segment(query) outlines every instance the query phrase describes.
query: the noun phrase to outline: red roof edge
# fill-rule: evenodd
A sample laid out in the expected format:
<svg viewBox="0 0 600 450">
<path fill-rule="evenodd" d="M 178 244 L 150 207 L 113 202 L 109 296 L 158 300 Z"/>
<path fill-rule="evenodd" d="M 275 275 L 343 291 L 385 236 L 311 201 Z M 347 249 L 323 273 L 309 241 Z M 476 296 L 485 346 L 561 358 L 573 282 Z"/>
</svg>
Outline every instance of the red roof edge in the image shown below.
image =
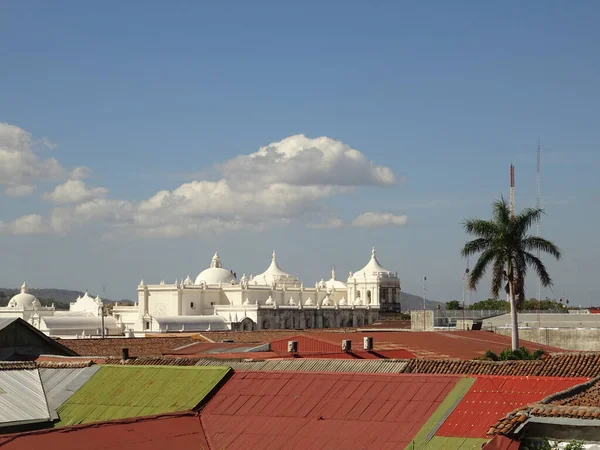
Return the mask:
<svg viewBox="0 0 600 450">
<path fill-rule="evenodd" d="M 173 418 L 193 416 L 199 416 L 200 413 L 189 410 L 187 411 L 183 411 L 171 413 L 166 413 L 154 415 L 129 418 L 83 424 L 56 428 L 52 428 L 9 434 L 2 436 L 4 440 L 0 442 L 0 447 L 15 439 L 23 436 L 38 435 L 42 435 L 50 433 L 65 433 L 82 429 L 97 428 L 105 426 L 119 425 L 126 424 L 143 422 L 153 420 L 168 419 Z"/>
</svg>

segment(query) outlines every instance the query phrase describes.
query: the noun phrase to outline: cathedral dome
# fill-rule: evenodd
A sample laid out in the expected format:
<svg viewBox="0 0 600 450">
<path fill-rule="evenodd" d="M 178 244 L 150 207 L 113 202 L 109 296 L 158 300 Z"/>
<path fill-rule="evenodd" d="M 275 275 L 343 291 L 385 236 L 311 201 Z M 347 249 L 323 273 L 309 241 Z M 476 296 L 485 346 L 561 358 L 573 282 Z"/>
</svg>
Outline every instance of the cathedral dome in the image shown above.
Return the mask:
<svg viewBox="0 0 600 450">
<path fill-rule="evenodd" d="M 26 283 L 22 284 L 20 293 L 13 296 L 9 302 L 8 306 L 20 309 L 34 309 L 35 306 L 39 306 L 39 302 L 36 297 L 28 293 L 28 288 Z"/>
<path fill-rule="evenodd" d="M 335 269 L 332 270 L 332 275 L 331 279 L 326 282 L 325 283 L 327 289 L 330 290 L 347 290 L 347 285 L 341 281 L 337 280 L 336 279 L 335 273 Z"/>
<path fill-rule="evenodd" d="M 254 276 L 253 280 L 255 284 L 268 285 L 276 284 L 295 285 L 299 283 L 298 278 L 286 272 L 280 268 L 277 262 L 276 258 L 276 254 L 273 250 L 272 256 L 272 260 L 270 265 L 264 273 Z"/>
<path fill-rule="evenodd" d="M 368 264 L 360 270 L 349 276 L 349 282 L 353 278 L 358 280 L 363 278 L 367 278 L 386 277 L 395 278 L 395 275 L 393 273 L 381 266 L 376 257 L 375 247 L 373 248 L 371 258 Z"/>
<path fill-rule="evenodd" d="M 197 277 L 194 284 L 198 285 L 205 283 L 209 285 L 222 284 L 231 284 L 231 282 L 235 282 L 235 276 L 232 272 L 225 269 L 222 266 L 221 260 L 217 252 L 216 252 L 211 261 L 210 267 L 202 271 Z"/>
</svg>

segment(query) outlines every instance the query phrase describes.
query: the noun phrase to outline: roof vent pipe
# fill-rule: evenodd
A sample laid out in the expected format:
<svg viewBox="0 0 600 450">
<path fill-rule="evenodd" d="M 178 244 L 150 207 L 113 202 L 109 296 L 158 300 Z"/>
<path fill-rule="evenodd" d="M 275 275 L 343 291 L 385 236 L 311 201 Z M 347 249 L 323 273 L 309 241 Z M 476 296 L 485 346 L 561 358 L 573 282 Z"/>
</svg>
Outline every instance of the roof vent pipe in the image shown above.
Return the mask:
<svg viewBox="0 0 600 450">
<path fill-rule="evenodd" d="M 129 350 L 127 347 L 123 347 L 122 350 L 122 362 L 124 362 L 128 360 L 129 358 Z"/>
<path fill-rule="evenodd" d="M 364 337 L 363 342 L 363 346 L 364 350 L 368 352 L 372 352 L 373 350 L 373 338 L 371 337 Z"/>
<path fill-rule="evenodd" d="M 342 340 L 342 351 L 347 352 L 349 352 L 348 353 L 352 351 L 352 341 L 350 340 Z"/>
<path fill-rule="evenodd" d="M 288 352 L 293 354 L 298 352 L 298 342 L 296 341 L 288 341 Z"/>
</svg>

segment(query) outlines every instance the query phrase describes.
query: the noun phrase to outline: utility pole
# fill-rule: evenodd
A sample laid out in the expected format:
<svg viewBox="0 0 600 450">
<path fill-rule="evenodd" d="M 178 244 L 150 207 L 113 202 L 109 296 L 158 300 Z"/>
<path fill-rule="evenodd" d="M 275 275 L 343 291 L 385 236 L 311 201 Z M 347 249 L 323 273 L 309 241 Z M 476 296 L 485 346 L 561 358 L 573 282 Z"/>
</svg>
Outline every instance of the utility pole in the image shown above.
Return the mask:
<svg viewBox="0 0 600 450">
<path fill-rule="evenodd" d="M 103 340 L 105 337 L 105 329 L 104 310 L 104 306 L 102 303 L 99 307 L 101 318 L 101 336 Z"/>
<path fill-rule="evenodd" d="M 426 276 L 424 276 L 423 279 L 423 320 L 424 330 L 422 331 L 426 331 Z"/>
</svg>

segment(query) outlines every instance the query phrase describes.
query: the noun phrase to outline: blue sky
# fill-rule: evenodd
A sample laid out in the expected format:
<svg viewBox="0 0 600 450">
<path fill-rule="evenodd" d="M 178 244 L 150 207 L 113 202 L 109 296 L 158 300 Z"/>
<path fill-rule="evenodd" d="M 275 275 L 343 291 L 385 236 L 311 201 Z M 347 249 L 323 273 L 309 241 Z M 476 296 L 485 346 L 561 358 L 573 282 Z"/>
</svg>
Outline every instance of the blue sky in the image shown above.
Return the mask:
<svg viewBox="0 0 600 450">
<path fill-rule="evenodd" d="M 375 244 L 381 264 L 400 274 L 404 291 L 420 294 L 422 275 L 428 276 L 428 296 L 445 301 L 460 297 L 463 263 L 458 252 L 466 239 L 459 222 L 469 216 L 489 217 L 492 200 L 508 193 L 509 163 L 516 164 L 517 208 L 535 205 L 535 152 L 538 136 L 542 145 L 542 205 L 547 211 L 541 230 L 564 250 L 564 260 L 549 263 L 557 296 L 567 295 L 573 304 L 600 304 L 600 289 L 595 282 L 600 265 L 599 212 L 600 129 L 598 119 L 600 60 L 600 5 L 596 2 L 405 2 L 207 2 L 58 2 L 0 0 L 0 122 L 5 124 L 0 143 L 27 166 L 0 172 L 0 247 L 5 255 L 0 286 L 58 287 L 89 290 L 113 298 L 132 298 L 140 277 L 151 283 L 199 273 L 218 248 L 225 266 L 239 273 L 259 273 L 269 264 L 271 251 L 276 249 L 282 266 L 309 284 L 327 275 L 334 264 L 340 279 L 365 265 Z M 328 165 L 318 158 L 266 166 L 246 156 L 274 142 L 296 149 L 299 133 L 306 136 L 309 148 L 321 135 L 330 138 L 319 147 L 324 153 L 341 143 L 360 152 L 365 160 L 349 169 L 343 157 Z M 220 180 L 236 189 L 213 204 L 209 201 Z M 368 173 L 375 166 L 392 171 L 394 183 Z M 263 192 L 274 183 L 286 186 L 275 202 Z M 353 220 L 369 211 L 381 219 L 353 227 Z M 473 298 L 487 296 L 487 285 L 482 285 Z M 169 191 L 158 207 L 155 193 Z M 193 181 L 194 190 L 176 189 Z M 331 228 L 311 228 L 328 222 Z M 259 196 L 263 205 L 251 207 Z"/>
</svg>

